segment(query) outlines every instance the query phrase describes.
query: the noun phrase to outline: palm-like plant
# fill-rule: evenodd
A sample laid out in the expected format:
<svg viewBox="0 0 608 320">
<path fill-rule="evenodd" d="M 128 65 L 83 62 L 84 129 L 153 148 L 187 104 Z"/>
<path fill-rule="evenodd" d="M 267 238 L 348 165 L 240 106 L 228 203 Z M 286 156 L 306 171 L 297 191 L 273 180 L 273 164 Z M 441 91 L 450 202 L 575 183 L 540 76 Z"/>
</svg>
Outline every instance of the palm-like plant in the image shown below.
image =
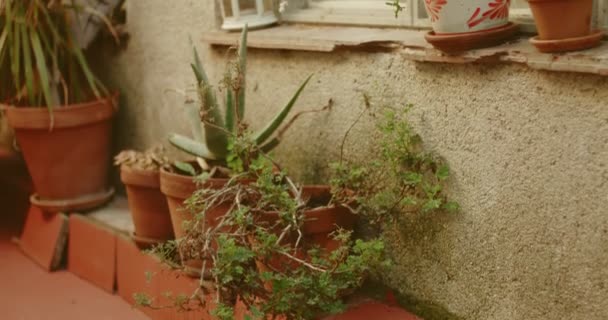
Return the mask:
<svg viewBox="0 0 608 320">
<path fill-rule="evenodd" d="M 93 94 L 98 98 L 108 93 L 105 88 L 90 70 L 79 43 L 74 39 L 71 29 L 72 17 L 69 10 L 78 10 L 74 6 L 55 0 L 2 0 L 0 4 L 0 81 L 0 102 L 17 106 L 45 106 L 51 109 L 52 107 L 85 101 Z"/>
<path fill-rule="evenodd" d="M 237 60 L 235 66 L 236 71 L 228 71 L 226 85 L 225 101 L 224 110 L 221 112 L 216 94 L 203 68 L 196 48 L 194 48 L 194 62 L 191 66 L 197 81 L 198 104 L 189 101 L 186 105 L 192 124 L 192 139 L 178 134 L 171 134 L 169 140 L 176 147 L 194 156 L 210 160 L 217 160 L 225 162 L 229 152 L 229 142 L 232 137 L 236 137 L 242 129 L 242 123 L 245 111 L 245 100 L 247 57 L 247 25 L 242 32 L 237 54 Z M 312 76 L 312 74 L 303 82 L 290 100 L 281 110 L 263 129 L 253 135 L 254 143 L 261 150 L 267 152 L 277 146 L 280 138 L 275 134 L 293 107 Z M 285 128 L 278 132 L 283 132 Z"/>
</svg>

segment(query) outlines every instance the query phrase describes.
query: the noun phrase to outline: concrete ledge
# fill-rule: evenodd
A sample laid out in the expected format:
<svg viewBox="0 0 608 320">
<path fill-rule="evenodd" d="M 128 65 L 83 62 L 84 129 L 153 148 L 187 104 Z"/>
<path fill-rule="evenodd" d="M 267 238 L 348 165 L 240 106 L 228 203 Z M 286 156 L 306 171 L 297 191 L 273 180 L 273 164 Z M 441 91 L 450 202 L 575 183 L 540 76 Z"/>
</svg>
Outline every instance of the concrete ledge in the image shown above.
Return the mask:
<svg viewBox="0 0 608 320">
<path fill-rule="evenodd" d="M 333 26 L 295 25 L 285 24 L 272 28 L 250 31 L 248 41 L 248 47 L 254 48 L 327 52 L 333 52 L 338 50 L 387 51 L 399 53 L 406 58 L 414 61 L 452 63 L 513 63 L 522 64 L 534 69 L 558 71 L 588 73 L 606 76 L 608 72 L 608 42 L 604 41 L 599 47 L 587 50 L 562 54 L 552 54 L 540 53 L 528 41 L 530 37 L 523 35 L 511 42 L 502 45 L 489 48 L 468 51 L 457 55 L 448 55 L 433 48 L 424 38 L 426 31 L 405 29 Z M 203 33 L 203 42 L 216 46 L 236 46 L 240 34 L 220 31 Z"/>
</svg>

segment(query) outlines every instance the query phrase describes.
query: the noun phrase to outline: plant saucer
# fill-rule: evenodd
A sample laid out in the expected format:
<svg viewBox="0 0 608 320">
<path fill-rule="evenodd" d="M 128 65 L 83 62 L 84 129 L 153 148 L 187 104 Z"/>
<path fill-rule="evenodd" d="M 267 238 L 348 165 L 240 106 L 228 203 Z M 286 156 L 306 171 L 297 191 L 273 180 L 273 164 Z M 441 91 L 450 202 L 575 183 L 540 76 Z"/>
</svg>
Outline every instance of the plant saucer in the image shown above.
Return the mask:
<svg viewBox="0 0 608 320">
<path fill-rule="evenodd" d="M 456 53 L 469 50 L 494 46 L 502 43 L 508 40 L 516 34 L 518 30 L 518 25 L 511 22 L 501 27 L 475 32 L 451 34 L 437 34 L 433 31 L 428 32 L 425 36 L 425 38 L 433 47 L 446 53 Z"/>
<path fill-rule="evenodd" d="M 108 202 L 113 196 L 115 192 L 114 188 L 110 188 L 103 192 L 83 196 L 73 199 L 63 199 L 59 200 L 41 199 L 37 193 L 30 196 L 30 202 L 43 210 L 49 212 L 65 212 L 69 213 L 75 211 L 84 211 L 96 208 Z"/>
<path fill-rule="evenodd" d="M 538 36 L 531 38 L 530 41 L 540 52 L 549 53 L 573 51 L 588 49 L 599 45 L 604 33 L 600 30 L 595 30 L 590 34 L 585 36 L 579 37 L 555 40 L 542 40 L 538 39 Z"/>
</svg>

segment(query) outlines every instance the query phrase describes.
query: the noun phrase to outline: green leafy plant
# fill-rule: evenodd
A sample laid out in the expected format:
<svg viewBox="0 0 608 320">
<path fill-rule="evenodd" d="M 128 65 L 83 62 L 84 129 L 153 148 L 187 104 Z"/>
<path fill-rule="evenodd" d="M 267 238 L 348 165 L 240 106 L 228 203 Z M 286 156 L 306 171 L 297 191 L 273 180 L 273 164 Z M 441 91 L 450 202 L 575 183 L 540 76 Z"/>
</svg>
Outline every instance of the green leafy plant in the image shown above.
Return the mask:
<svg viewBox="0 0 608 320">
<path fill-rule="evenodd" d="M 348 134 L 344 137 L 340 161 L 332 164 L 333 173 L 331 183 L 335 197 L 342 200 L 354 199 L 357 205 L 353 210 L 367 217 L 372 223 L 393 221 L 407 214 L 417 214 L 440 210 L 456 211 L 460 208 L 456 202 L 448 200 L 445 191 L 445 184 L 450 175 L 450 169 L 444 161 L 433 153 L 424 151 L 421 137 L 414 133 L 406 118 L 412 106 L 408 104 L 399 110 L 388 107 L 381 108 L 382 118 L 378 121 L 377 128 L 381 136 L 372 154 L 376 157 L 367 158 L 365 164 L 349 162 L 344 157 L 344 147 Z M 364 114 L 368 110 L 364 110 L 359 118 Z"/>
<path fill-rule="evenodd" d="M 195 47 L 194 48 L 194 61 L 191 66 L 196 79 L 198 101 L 188 100 L 186 106 L 192 129 L 192 138 L 177 134 L 171 134 L 169 140 L 173 145 L 191 155 L 208 160 L 215 160 L 225 164 L 230 153 L 231 146 L 230 141 L 240 133 L 247 130 L 247 126 L 243 122 L 245 111 L 246 76 L 247 62 L 247 26 L 242 32 L 235 61 L 229 65 L 221 85 L 225 92 L 224 107 L 221 111 L 216 91 L 207 76 Z M 254 147 L 264 152 L 268 152 L 278 145 L 282 134 L 293 121 L 288 122 L 286 126 L 279 130 L 279 128 L 288 115 L 311 78 L 311 74 L 300 86 L 293 96 L 288 102 L 263 129 L 253 135 Z"/>
<path fill-rule="evenodd" d="M 406 8 L 402 6 L 400 0 L 389 0 L 391 1 L 386 1 L 386 5 L 393 7 L 395 18 L 397 18 L 400 13 Z"/>
<path fill-rule="evenodd" d="M 45 106 L 50 109 L 57 106 L 86 101 L 93 95 L 97 97 L 109 94 L 104 86 L 92 72 L 87 63 L 83 51 L 73 37 L 70 25 L 70 11 L 79 9 L 61 1 L 47 0 L 5 0 L 0 3 L 0 25 L 2 30 L 0 34 L 0 80 L 3 85 L 0 89 L 0 102 L 18 106 Z"/>
<path fill-rule="evenodd" d="M 187 202 L 189 209 L 198 213 L 185 238 L 179 243 L 180 251 L 188 253 L 187 259 L 199 259 L 203 261 L 202 275 L 211 273 L 214 290 L 206 291 L 205 280 L 201 277 L 201 287 L 191 297 L 197 297 L 203 294 L 214 294 L 217 306 L 211 313 L 219 319 L 234 319 L 235 305 L 237 299 L 247 307 L 250 319 L 265 319 L 282 316 L 288 319 L 314 319 L 321 315 L 343 312 L 346 306 L 341 298 L 361 285 L 365 277 L 387 263 L 384 257 L 384 243 L 377 239 L 366 241 L 353 239 L 350 231 L 339 229 L 328 236 L 333 245 L 331 249 L 319 245 L 307 236 L 304 226 L 307 222 L 306 211 L 317 205 L 307 201 L 306 196 L 283 171 L 277 171 L 277 165 L 264 155 L 259 155 L 252 160 L 248 170 L 236 175 L 221 189 L 200 189 Z M 232 203 L 232 207 L 211 226 L 204 217 L 221 203 Z M 238 183 L 241 177 L 256 177 L 251 183 Z M 340 203 L 324 203 L 320 206 L 340 206 Z"/>
<path fill-rule="evenodd" d="M 255 151 L 255 141 L 246 135 L 238 135 L 231 139 L 228 159 L 230 167 L 242 169 L 233 171 L 233 177 L 220 189 L 200 189 L 186 202 L 189 209 L 196 214 L 183 239 L 177 243 L 180 252 L 187 252 L 187 259 L 203 260 L 201 274 L 211 278 L 201 277 L 199 288 L 186 300 L 181 300 L 173 307 L 182 308 L 185 301 L 190 306 L 207 307 L 205 295 L 214 295 L 214 307 L 210 312 L 220 320 L 234 320 L 237 300 L 246 306 L 249 319 L 315 319 L 324 315 L 342 312 L 346 306 L 342 299 L 361 285 L 365 278 L 383 271 L 391 263 L 385 257 L 385 242 L 377 237 L 370 240 L 355 239 L 351 231 L 337 228 L 330 236 L 333 246 L 321 246 L 306 236 L 307 211 L 316 206 L 344 206 L 372 223 L 391 224 L 407 214 L 422 214 L 435 211 L 450 211 L 458 209 L 458 204 L 447 199 L 444 185 L 450 174 L 449 169 L 439 157 L 423 150 L 421 138 L 415 134 L 405 118 L 411 107 L 406 105 L 402 110 L 385 107 L 377 127 L 380 138 L 374 153 L 377 157 L 362 164 L 345 161 L 344 146 L 352 128 L 367 110 L 363 111 L 344 136 L 340 161 L 333 164 L 332 195 L 327 203 L 313 203 L 285 172 L 264 153 Z M 230 204 L 228 211 L 210 223 L 205 217 L 221 204 Z M 144 305 L 153 300 L 141 298 Z M 243 184 L 243 178 L 255 179 Z M 250 162 L 246 168 L 239 166 L 246 162 Z M 371 104 L 369 97 L 365 103 Z"/>
</svg>

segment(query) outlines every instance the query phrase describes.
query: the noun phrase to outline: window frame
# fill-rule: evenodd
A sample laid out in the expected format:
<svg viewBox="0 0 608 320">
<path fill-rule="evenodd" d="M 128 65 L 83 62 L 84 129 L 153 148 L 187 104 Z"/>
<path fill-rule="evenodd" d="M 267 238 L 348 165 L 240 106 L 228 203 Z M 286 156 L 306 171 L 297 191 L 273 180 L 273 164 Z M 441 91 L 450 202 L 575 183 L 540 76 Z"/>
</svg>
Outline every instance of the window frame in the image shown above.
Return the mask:
<svg viewBox="0 0 608 320">
<path fill-rule="evenodd" d="M 369 7 L 364 7 L 374 0 L 300 0 L 300 5 L 305 8 L 290 8 L 282 14 L 282 20 L 287 22 L 317 24 L 347 25 L 377 27 L 392 27 L 414 29 L 431 29 L 429 18 L 419 18 L 421 10 L 427 16 L 421 0 L 402 0 L 405 8 L 397 19 L 395 19 L 392 8 L 386 5 L 386 1 L 376 1 L 386 8 L 390 15 L 385 14 L 379 15 L 370 15 Z M 519 24 L 523 32 L 535 33 L 536 29 L 532 15 L 529 8 L 512 8 L 510 14 L 510 20 Z M 608 0 L 594 0 L 594 17 L 593 22 L 596 27 L 608 31 Z M 353 9 L 343 9 L 349 6 Z M 332 8 L 332 5 L 341 4 Z M 385 12 L 385 10 L 377 10 Z"/>
</svg>

